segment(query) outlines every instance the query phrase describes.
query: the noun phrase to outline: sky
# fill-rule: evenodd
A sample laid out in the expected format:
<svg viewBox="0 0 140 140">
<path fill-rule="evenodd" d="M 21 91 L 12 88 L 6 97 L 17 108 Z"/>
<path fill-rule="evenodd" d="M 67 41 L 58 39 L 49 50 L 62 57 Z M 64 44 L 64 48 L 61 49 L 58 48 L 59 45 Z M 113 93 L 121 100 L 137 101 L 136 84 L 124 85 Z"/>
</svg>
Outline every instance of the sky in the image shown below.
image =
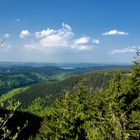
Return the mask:
<svg viewBox="0 0 140 140">
<path fill-rule="evenodd" d="M 58 63 L 82 63 L 80 62 L 89 63 L 130 63 L 135 55 L 136 51 L 140 49 L 140 0 L 0 0 L 0 62 L 35 62 Z"/>
</svg>

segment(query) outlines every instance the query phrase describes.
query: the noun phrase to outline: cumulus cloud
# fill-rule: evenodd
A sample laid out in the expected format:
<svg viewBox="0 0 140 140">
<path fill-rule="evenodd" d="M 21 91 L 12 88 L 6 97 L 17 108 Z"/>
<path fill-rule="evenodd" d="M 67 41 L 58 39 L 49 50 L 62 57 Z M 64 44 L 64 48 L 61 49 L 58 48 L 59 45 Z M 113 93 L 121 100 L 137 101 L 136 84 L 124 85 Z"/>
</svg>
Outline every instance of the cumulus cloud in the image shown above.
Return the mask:
<svg viewBox="0 0 140 140">
<path fill-rule="evenodd" d="M 31 43 L 29 44 L 26 44 L 25 48 L 29 48 L 30 44 L 31 45 L 32 50 L 33 49 L 69 49 L 86 50 L 90 50 L 94 48 L 95 46 L 95 45 L 99 44 L 99 40 L 94 40 L 87 36 L 79 37 L 77 38 L 75 34 L 72 30 L 72 29 L 69 24 L 62 23 L 62 27 L 59 29 L 54 29 L 50 28 L 44 29 L 41 31 L 35 32 L 35 37 L 37 41 L 38 42 L 36 46 Z"/>
<path fill-rule="evenodd" d="M 67 40 L 62 36 L 56 35 L 53 35 L 46 37 L 41 40 L 40 41 L 41 46 L 48 48 L 49 47 L 63 47 L 69 45 Z"/>
<path fill-rule="evenodd" d="M 40 31 L 42 32 L 37 32 L 35 33 L 36 37 L 40 37 L 40 38 L 48 36 L 54 33 L 55 33 L 54 29 L 49 29 L 49 28 L 45 30 Z"/>
<path fill-rule="evenodd" d="M 30 36 L 32 34 L 27 30 L 22 30 L 19 36 L 20 38 L 24 38 Z"/>
<path fill-rule="evenodd" d="M 74 49 L 83 50 L 90 50 L 94 48 L 95 48 L 95 46 L 85 45 L 81 45 L 79 46 L 75 46 L 71 47 Z"/>
<path fill-rule="evenodd" d="M 62 28 L 57 30 L 48 28 L 48 29 L 40 31 L 41 32 L 36 32 L 35 35 L 37 38 L 40 38 L 40 41 L 39 42 L 40 46 L 48 48 L 53 47 L 61 47 L 68 46 L 69 44 L 69 39 L 75 34 L 72 31 L 71 27 L 68 25 L 63 23 L 62 26 Z"/>
<path fill-rule="evenodd" d="M 51 35 L 55 36 L 59 36 L 64 37 L 64 38 L 69 37 L 75 34 L 73 33 L 71 28 L 70 25 L 66 24 L 63 23 L 62 26 L 63 27 L 57 30 L 48 28 L 45 30 L 43 30 L 39 32 L 35 32 L 36 37 L 42 38 L 51 36 Z"/>
<path fill-rule="evenodd" d="M 129 35 L 129 33 L 122 31 L 115 30 L 111 30 L 109 31 L 104 33 L 101 35 L 107 36 L 120 35 Z"/>
<path fill-rule="evenodd" d="M 76 40 L 75 39 L 75 44 L 85 44 L 89 42 L 90 38 L 91 37 L 82 37 L 80 38 Z"/>
<path fill-rule="evenodd" d="M 76 39 L 74 43 L 72 45 L 71 43 L 71 48 L 81 50 L 90 50 L 95 48 L 95 46 L 99 44 L 99 40 L 95 39 L 91 39 L 90 37 L 83 36 L 85 37 L 83 37 Z"/>
<path fill-rule="evenodd" d="M 71 30 L 73 29 L 69 26 L 71 25 L 65 24 L 63 21 L 62 26 L 64 28 L 70 30 Z"/>
<path fill-rule="evenodd" d="M 97 44 L 101 44 L 100 43 L 99 39 L 93 39 L 93 43 L 99 45 Z"/>
<path fill-rule="evenodd" d="M 133 47 L 129 47 L 121 49 L 115 49 L 109 53 L 113 54 L 117 54 L 128 53 L 136 53 L 139 49 L 140 51 L 140 46 L 131 46 Z"/>
</svg>

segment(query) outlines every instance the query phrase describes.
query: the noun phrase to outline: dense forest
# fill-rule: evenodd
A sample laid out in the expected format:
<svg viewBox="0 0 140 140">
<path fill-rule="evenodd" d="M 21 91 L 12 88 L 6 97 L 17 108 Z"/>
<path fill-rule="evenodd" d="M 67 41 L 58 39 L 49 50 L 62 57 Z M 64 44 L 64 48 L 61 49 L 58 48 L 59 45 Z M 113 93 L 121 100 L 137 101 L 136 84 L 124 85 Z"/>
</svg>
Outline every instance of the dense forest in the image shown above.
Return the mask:
<svg viewBox="0 0 140 140">
<path fill-rule="evenodd" d="M 17 139 L 21 140 L 25 139 L 32 140 L 101 140 L 140 140 L 140 62 L 137 55 L 130 70 L 126 69 L 112 70 L 104 70 L 89 72 L 84 73 L 67 76 L 62 80 L 57 80 L 53 82 L 45 81 L 36 82 L 35 84 L 26 86 L 16 89 L 12 90 L 5 94 L 1 96 L 0 101 L 1 105 L 0 112 L 1 110 L 0 119 L 0 129 L 1 139 Z"/>
<path fill-rule="evenodd" d="M 58 79 L 63 78 L 63 77 L 67 71 L 59 68 L 57 67 L 39 67 L 39 68 L 23 66 L 12 66 L 10 67 L 4 67 L 0 68 L 0 95 L 1 95 L 13 89 L 20 87 L 29 86 L 33 84 L 38 83 L 42 81 L 53 81 Z M 59 77 L 57 76 L 58 74 L 59 76 Z"/>
<path fill-rule="evenodd" d="M 44 64 L 31 64 L 29 67 L 29 64 L 10 64 L 0 63 L 0 95 L 1 95 L 13 89 L 22 87 L 29 86 L 33 84 L 42 82 L 46 81 L 50 82 L 59 81 L 63 80 L 70 76 L 79 74 L 92 71 L 95 70 L 112 69 L 118 68 L 120 69 L 127 68 L 130 66 L 116 65 L 106 65 L 96 66 L 89 64 L 84 67 L 85 65 L 83 64 L 79 65 L 69 64 L 55 66 L 54 64 L 50 65 Z"/>
</svg>

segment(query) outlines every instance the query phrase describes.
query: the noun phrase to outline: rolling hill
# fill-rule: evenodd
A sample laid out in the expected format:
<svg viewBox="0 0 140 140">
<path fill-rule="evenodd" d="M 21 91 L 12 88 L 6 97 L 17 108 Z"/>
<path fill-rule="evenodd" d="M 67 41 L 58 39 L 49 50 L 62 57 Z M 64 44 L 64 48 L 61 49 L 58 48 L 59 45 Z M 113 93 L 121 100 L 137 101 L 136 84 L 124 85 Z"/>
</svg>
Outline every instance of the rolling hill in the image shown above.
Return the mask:
<svg viewBox="0 0 140 140">
<path fill-rule="evenodd" d="M 85 83 L 84 84 L 89 86 L 94 89 L 95 92 L 102 91 L 106 88 L 110 80 L 113 76 L 114 73 L 118 71 L 116 70 L 103 70 L 105 71 L 101 71 L 91 72 L 83 74 L 72 76 L 69 78 L 67 78 L 64 80 L 51 83 L 47 82 L 43 82 L 36 84 L 32 85 L 26 89 L 24 90 L 19 90 L 21 91 L 15 94 L 11 94 L 14 96 L 10 96 L 8 99 L 12 99 L 20 101 L 22 104 L 22 108 L 25 108 L 31 104 L 32 104 L 32 100 L 33 101 L 37 98 L 44 98 L 49 97 L 49 99 L 46 104 L 50 106 L 53 103 L 56 98 L 62 98 L 65 90 L 71 90 L 76 87 L 75 86 L 81 82 Z M 6 94 L 2 96 L 7 102 L 7 99 L 5 98 L 4 98 L 5 96 L 9 97 L 7 92 L 7 94 Z"/>
<path fill-rule="evenodd" d="M 126 69 L 130 66 L 114 65 L 100 65 L 82 64 L 74 64 L 48 65 L 47 66 L 42 64 L 43 65 L 38 64 L 38 65 L 33 64 L 30 66 L 27 64 L 15 64 L 11 63 L 8 65 L 7 63 L 7 66 L 3 64 L 0 65 L 0 95 L 1 95 L 13 89 L 23 87 L 32 85 L 38 83 L 47 81 L 48 82 L 52 82 L 61 81 L 73 75 L 75 75 L 93 71 L 109 69 L 117 69 L 115 68 L 122 69 Z"/>
</svg>

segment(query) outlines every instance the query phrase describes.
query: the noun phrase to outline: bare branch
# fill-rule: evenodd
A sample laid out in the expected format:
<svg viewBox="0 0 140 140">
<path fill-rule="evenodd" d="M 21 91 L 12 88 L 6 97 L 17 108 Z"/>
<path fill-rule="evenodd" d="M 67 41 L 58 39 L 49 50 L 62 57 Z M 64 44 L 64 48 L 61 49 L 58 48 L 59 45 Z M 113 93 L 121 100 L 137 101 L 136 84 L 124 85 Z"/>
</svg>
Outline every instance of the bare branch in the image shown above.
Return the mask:
<svg viewBox="0 0 140 140">
<path fill-rule="evenodd" d="M 5 43 L 6 39 L 2 39 L 1 41 L 0 39 L 0 47 Z"/>
</svg>

